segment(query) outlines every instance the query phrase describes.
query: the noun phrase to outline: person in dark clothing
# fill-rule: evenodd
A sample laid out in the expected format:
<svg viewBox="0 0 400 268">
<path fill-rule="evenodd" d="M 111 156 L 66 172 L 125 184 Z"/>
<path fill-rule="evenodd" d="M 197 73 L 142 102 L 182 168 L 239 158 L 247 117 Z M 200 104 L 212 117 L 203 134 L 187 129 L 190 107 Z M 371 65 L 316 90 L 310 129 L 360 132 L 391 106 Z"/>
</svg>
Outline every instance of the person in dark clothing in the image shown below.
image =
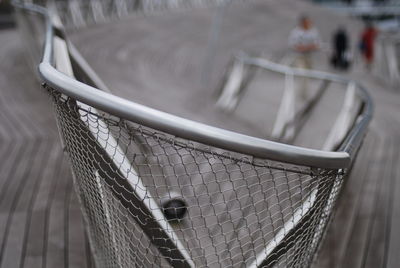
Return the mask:
<svg viewBox="0 0 400 268">
<path fill-rule="evenodd" d="M 353 1 L 354 0 L 341 0 L 344 2 L 348 5 L 352 5 Z"/>
<path fill-rule="evenodd" d="M 347 70 L 349 67 L 350 63 L 348 57 L 347 58 L 348 52 L 347 52 L 349 45 L 349 40 L 348 35 L 344 27 L 339 27 L 337 31 L 334 33 L 332 43 L 333 41 L 333 51 L 334 51 L 331 59 L 331 63 L 335 68 L 343 70 Z"/>
</svg>

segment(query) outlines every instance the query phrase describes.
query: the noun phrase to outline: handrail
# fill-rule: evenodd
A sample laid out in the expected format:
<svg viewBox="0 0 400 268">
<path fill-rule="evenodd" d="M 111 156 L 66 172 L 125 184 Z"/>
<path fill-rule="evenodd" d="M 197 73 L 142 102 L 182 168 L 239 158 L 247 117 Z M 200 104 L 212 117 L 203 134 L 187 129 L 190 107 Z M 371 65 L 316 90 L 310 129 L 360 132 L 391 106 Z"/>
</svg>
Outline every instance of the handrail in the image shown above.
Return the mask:
<svg viewBox="0 0 400 268">
<path fill-rule="evenodd" d="M 132 14 L 138 14 L 142 13 L 149 14 L 159 14 L 164 12 L 177 11 L 181 11 L 193 8 L 205 8 L 213 6 L 222 6 L 231 2 L 231 0 L 165 0 L 161 1 L 157 0 L 118 0 L 110 1 L 88 0 L 83 1 L 81 0 L 53 0 L 47 1 L 31 0 L 28 2 L 33 3 L 38 2 L 39 5 L 50 2 L 55 6 L 56 10 L 60 10 L 63 14 L 64 20 L 67 16 L 69 18 L 64 21 L 64 28 L 77 28 L 88 25 L 88 24 L 104 22 L 116 17 L 120 18 Z"/>
<path fill-rule="evenodd" d="M 389 85 L 396 86 L 400 83 L 400 69 L 398 57 L 397 47 L 400 43 L 400 36 L 381 33 L 378 38 L 377 43 L 376 63 L 374 66 L 374 73 L 379 77 L 385 80 L 385 82 L 389 82 Z"/>
<path fill-rule="evenodd" d="M 347 13 L 353 16 L 373 16 L 392 15 L 396 15 L 400 14 L 400 8 L 399 4 L 392 1 L 388 3 L 379 5 L 374 5 L 370 3 L 363 3 L 361 0 L 357 3 L 352 5 L 348 5 L 341 3 L 334 3 L 330 2 L 325 4 L 321 3 L 325 6 L 338 12 Z"/>
<path fill-rule="evenodd" d="M 46 22 L 46 37 L 43 56 L 39 68 L 39 73 L 44 82 L 54 87 L 62 93 L 82 102 L 109 113 L 173 135 L 218 147 L 239 152 L 247 155 L 300 165 L 323 168 L 342 169 L 350 166 L 353 158 L 353 151 L 357 150 L 361 141 L 365 134 L 369 122 L 372 116 L 373 106 L 371 98 L 365 89 L 360 84 L 340 76 L 314 71 L 295 69 L 277 64 L 266 63 L 260 60 L 252 60 L 251 62 L 274 71 L 312 78 L 323 79 L 346 83 L 354 82 L 357 88 L 358 92 L 364 103 L 364 107 L 356 123 L 351 130 L 340 150 L 336 152 L 331 152 L 304 148 L 261 139 L 214 127 L 176 116 L 147 107 L 103 91 L 75 80 L 58 71 L 53 64 L 53 38 L 60 32 L 51 22 L 47 9 L 32 4 L 13 2 L 15 6 L 37 12 L 45 16 Z"/>
<path fill-rule="evenodd" d="M 350 130 L 344 141 L 340 147 L 339 152 L 341 151 L 349 153 L 351 159 L 354 159 L 354 154 L 357 150 L 366 132 L 369 123 L 372 118 L 373 110 L 373 102 L 371 97 L 366 89 L 362 85 L 355 81 L 345 78 L 341 76 L 320 71 L 312 70 L 308 70 L 290 67 L 271 62 L 261 58 L 251 58 L 241 54 L 241 58 L 243 62 L 273 71 L 279 73 L 283 73 L 287 75 L 292 75 L 316 79 L 322 79 L 344 84 L 350 84 L 357 89 L 357 93 L 361 100 L 363 105 L 363 108 L 355 125 Z"/>
</svg>

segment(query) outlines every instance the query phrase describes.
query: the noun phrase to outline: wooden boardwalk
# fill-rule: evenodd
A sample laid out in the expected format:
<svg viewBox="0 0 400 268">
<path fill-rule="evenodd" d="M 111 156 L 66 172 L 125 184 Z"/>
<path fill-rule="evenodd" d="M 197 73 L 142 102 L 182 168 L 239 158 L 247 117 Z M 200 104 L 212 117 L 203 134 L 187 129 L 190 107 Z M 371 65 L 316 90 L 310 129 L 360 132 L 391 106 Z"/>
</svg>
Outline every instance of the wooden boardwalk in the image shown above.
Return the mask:
<svg viewBox="0 0 400 268">
<path fill-rule="evenodd" d="M 47 95 L 42 91 L 24 57 L 24 49 L 17 32 L 13 30 L 2 30 L 0 34 L 1 45 L 0 56 L 0 172 L 0 267 L 92 267 L 88 246 L 83 228 L 81 215 L 78 202 L 72 187 L 72 181 L 69 164 L 61 148 L 51 105 Z"/>
<path fill-rule="evenodd" d="M 400 106 L 400 95 L 383 88 L 372 81 L 368 83 L 374 89 L 373 94 L 376 106 L 375 116 L 367 138 L 361 151 L 351 176 L 338 203 L 338 210 L 330 228 L 321 252 L 315 267 L 397 267 L 400 262 L 400 257 L 398 253 L 400 249 L 400 180 L 400 157 L 398 146 L 400 139 L 400 119 L 398 115 Z"/>
<path fill-rule="evenodd" d="M 60 145 L 56 126 L 50 102 L 36 81 L 24 58 L 22 44 L 15 30 L 2 30 L 0 34 L 0 242 L 0 268 L 17 267 L 93 267 L 83 226 L 78 202 L 73 189 L 69 165 Z M 72 37 L 84 55 L 100 75 L 117 94 L 174 113 L 212 124 L 226 123 L 225 127 L 259 136 L 263 135 L 262 129 L 250 128 L 255 125 L 238 119 L 229 124 L 224 121 L 228 118 L 225 114 L 210 118 L 211 112 L 200 113 L 201 110 L 211 110 L 212 85 L 205 91 L 200 79 L 201 67 L 191 64 L 200 60 L 205 54 L 192 52 L 207 44 L 207 32 L 196 33 L 192 27 L 210 19 L 203 13 L 197 13 L 192 24 L 179 24 L 179 20 L 173 19 L 166 25 L 167 18 L 161 16 L 153 22 L 132 23 L 128 19 L 115 26 L 93 27 L 77 33 Z M 340 199 L 338 209 L 314 267 L 398 267 L 400 244 L 400 156 L 397 148 L 400 138 L 400 92 L 386 88 L 364 71 L 362 66 L 357 66 L 350 75 L 370 88 L 376 105 L 375 117 L 352 174 Z M 268 0 L 263 8 L 254 13 L 253 19 L 258 22 L 258 27 L 251 30 L 246 27 L 225 42 L 238 44 L 230 50 L 242 47 L 241 40 L 254 40 L 244 47 L 255 51 L 262 48 L 272 48 L 286 40 L 286 36 L 296 18 L 296 11 L 289 11 L 290 0 L 281 0 L 277 5 Z M 321 26 L 325 40 L 330 36 L 326 32 L 333 30 L 332 20 L 339 22 L 338 18 L 299 1 L 298 10 L 308 10 Z M 183 46 L 178 39 L 168 39 L 168 35 L 146 34 L 162 24 L 174 30 L 181 38 L 199 38 Z M 227 22 L 225 28 L 228 33 L 234 22 L 249 19 L 246 15 L 233 14 Z M 126 35 L 127 28 L 136 31 L 132 25 L 137 25 L 137 34 Z M 218 70 L 222 67 L 223 59 L 217 59 L 214 69 Z M 163 53 L 154 45 L 162 43 L 166 49 Z M 284 51 L 281 47 L 270 52 L 281 55 Z M 268 31 L 272 32 L 271 40 L 261 34 Z M 265 11 L 271 16 L 264 27 Z M 201 91 L 194 94 L 184 93 L 189 89 Z M 142 41 L 135 43 L 136 36 L 143 36 Z M 268 5 L 278 8 L 273 12 L 268 9 Z M 162 98 L 154 98 L 154 94 L 159 94 Z M 219 49 L 227 49 L 223 43 Z M 352 29 L 357 30 L 359 26 L 355 25 Z"/>
</svg>

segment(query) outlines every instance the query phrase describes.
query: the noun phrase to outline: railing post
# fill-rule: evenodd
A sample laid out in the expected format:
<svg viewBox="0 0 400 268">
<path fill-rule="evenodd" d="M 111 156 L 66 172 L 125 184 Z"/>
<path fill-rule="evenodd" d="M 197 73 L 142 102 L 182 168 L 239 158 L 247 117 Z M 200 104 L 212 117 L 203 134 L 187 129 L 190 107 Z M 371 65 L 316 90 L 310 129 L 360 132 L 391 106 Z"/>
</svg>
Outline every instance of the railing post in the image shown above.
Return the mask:
<svg viewBox="0 0 400 268">
<path fill-rule="evenodd" d="M 100 1 L 96 0 L 90 0 L 90 5 L 92 13 L 93 18 L 95 22 L 103 21 L 105 19 L 104 10 L 103 12 L 103 7 Z"/>
<path fill-rule="evenodd" d="M 382 38 L 379 38 L 376 43 L 376 54 L 375 58 L 376 58 L 374 66 L 374 72 L 378 77 L 382 77 L 383 76 L 384 60 L 385 59 L 384 52 L 384 44 Z"/>
<path fill-rule="evenodd" d="M 225 6 L 230 2 L 227 0 L 225 3 L 217 7 L 212 22 L 207 47 L 205 52 L 206 54 L 204 59 L 203 68 L 201 76 L 201 82 L 205 85 L 209 85 L 210 74 L 212 73 L 214 58 L 215 57 L 221 30 L 223 15 L 224 17 Z"/>
<path fill-rule="evenodd" d="M 126 2 L 126 0 L 114 0 L 115 7 L 117 14 L 118 17 L 121 17 L 128 14 L 128 8 Z"/>
<path fill-rule="evenodd" d="M 399 71 L 398 61 L 395 49 L 394 41 L 389 43 L 387 47 L 387 53 L 386 53 L 388 65 L 389 75 L 390 80 L 393 85 L 400 80 Z"/>
<path fill-rule="evenodd" d="M 275 121 L 272 133 L 272 137 L 276 139 L 281 138 L 284 134 L 287 123 L 293 120 L 295 115 L 296 99 L 296 94 L 294 88 L 294 74 L 287 72 L 285 75 L 285 87 L 280 107 L 279 106 L 278 114 Z M 289 136 L 294 134 L 294 129 L 290 129 L 287 135 Z"/>
<path fill-rule="evenodd" d="M 242 84 L 244 73 L 244 63 L 239 59 L 235 59 L 232 69 L 225 86 L 223 88 L 220 96 L 216 104 L 217 106 L 226 111 L 232 111 L 236 106 L 238 102 L 238 97 L 237 95 L 240 90 Z"/>
<path fill-rule="evenodd" d="M 71 0 L 69 1 L 68 2 L 68 8 L 74 25 L 72 26 L 77 27 L 82 26 L 86 24 L 84 17 L 82 13 L 81 6 L 81 2 L 77 0 Z"/>
<path fill-rule="evenodd" d="M 354 107 L 355 100 L 356 94 L 356 87 L 353 82 L 348 85 L 344 100 L 344 103 L 335 123 L 325 142 L 323 146 L 323 150 L 329 151 L 334 150 L 345 137 L 351 125 L 352 121 L 352 114 L 351 112 Z"/>
</svg>

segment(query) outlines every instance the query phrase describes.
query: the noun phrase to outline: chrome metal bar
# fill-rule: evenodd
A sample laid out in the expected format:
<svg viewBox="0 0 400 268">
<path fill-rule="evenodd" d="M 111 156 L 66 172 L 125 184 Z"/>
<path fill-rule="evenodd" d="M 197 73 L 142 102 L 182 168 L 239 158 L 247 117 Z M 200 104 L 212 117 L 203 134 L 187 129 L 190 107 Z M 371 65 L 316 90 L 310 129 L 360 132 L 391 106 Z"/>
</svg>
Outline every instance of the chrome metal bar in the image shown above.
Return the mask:
<svg viewBox="0 0 400 268">
<path fill-rule="evenodd" d="M 342 142 L 351 126 L 353 123 L 352 119 L 354 118 L 353 110 L 357 108 L 356 106 L 355 93 L 355 87 L 354 83 L 350 83 L 347 88 L 347 89 L 342 109 L 337 118 L 334 125 L 331 130 L 323 146 L 323 150 L 334 150 Z"/>
<path fill-rule="evenodd" d="M 184 138 L 239 152 L 257 157 L 270 159 L 294 164 L 328 168 L 342 168 L 350 165 L 350 159 L 347 152 L 329 152 L 298 147 L 279 143 L 252 137 L 210 126 L 179 117 L 150 108 L 127 100 L 108 93 L 102 92 L 97 89 L 74 80 L 57 71 L 54 67 L 47 62 L 42 62 L 39 67 L 40 74 L 43 80 L 63 93 L 87 104 L 120 117 Z"/>
<path fill-rule="evenodd" d="M 287 123 L 293 120 L 295 116 L 296 93 L 295 92 L 294 76 L 290 73 L 285 73 L 285 87 L 282 99 L 274 125 L 272 132 L 272 138 L 279 139 L 285 135 L 285 130 Z M 291 135 L 295 134 L 291 131 L 289 131 Z"/>
<path fill-rule="evenodd" d="M 350 166 L 351 160 L 348 151 L 331 152 L 309 149 L 270 141 L 244 135 L 199 123 L 156 110 L 101 91 L 96 88 L 86 85 L 59 72 L 53 65 L 53 46 L 51 41 L 54 34 L 54 28 L 49 20 L 45 9 L 33 5 L 17 3 L 17 5 L 36 11 L 44 15 L 47 20 L 46 41 L 42 61 L 39 66 L 39 72 L 44 82 L 56 88 L 62 93 L 100 109 L 125 119 L 131 120 L 149 127 L 170 133 L 180 137 L 243 153 L 255 156 L 294 164 L 328 168 L 344 168 Z M 295 69 L 266 61 L 266 60 L 242 57 L 246 63 L 282 73 L 291 73 L 297 76 L 329 80 L 341 83 L 348 83 L 349 80 L 340 76 L 317 71 Z M 365 103 L 365 112 L 362 116 L 362 120 L 358 124 L 368 125 L 372 115 L 372 101 L 366 90 L 356 83 L 358 91 Z M 364 136 L 365 129 L 356 126 L 352 127 L 359 130 L 351 133 L 357 137 L 349 140 L 359 140 L 358 136 Z M 351 143 L 344 148 L 354 147 Z"/>
</svg>

